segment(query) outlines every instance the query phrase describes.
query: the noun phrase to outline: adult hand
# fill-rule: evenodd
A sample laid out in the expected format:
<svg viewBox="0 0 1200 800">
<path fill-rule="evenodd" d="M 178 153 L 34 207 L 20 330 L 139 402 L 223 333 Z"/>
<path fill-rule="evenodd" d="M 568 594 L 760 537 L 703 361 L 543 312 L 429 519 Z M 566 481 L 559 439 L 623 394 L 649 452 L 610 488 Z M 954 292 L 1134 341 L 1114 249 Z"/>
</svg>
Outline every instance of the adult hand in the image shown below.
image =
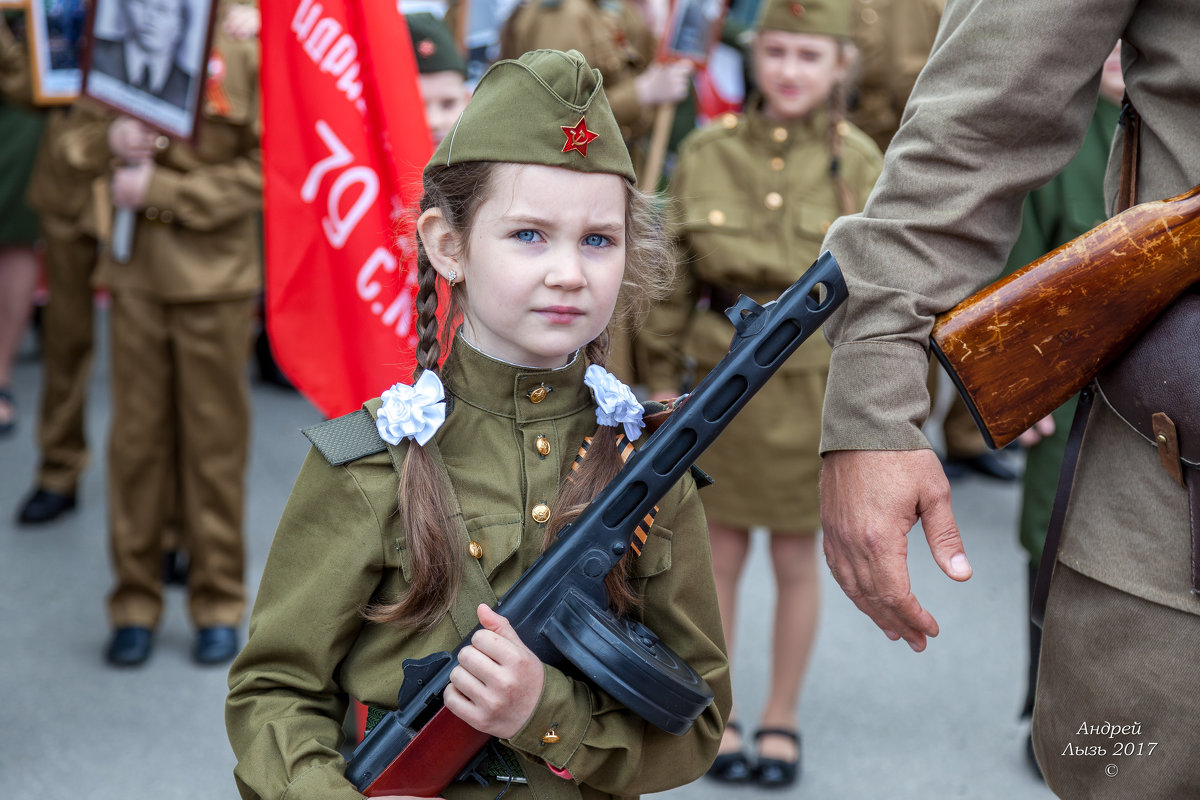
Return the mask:
<svg viewBox="0 0 1200 800">
<path fill-rule="evenodd" d="M 477 730 L 499 738 L 510 738 L 522 728 L 532 714 L 540 697 L 544 682 L 544 667 L 539 658 L 525 646 L 508 621 L 485 604 L 481 604 L 477 610 L 479 620 L 484 629 L 474 632 L 470 644 L 458 653 L 459 664 L 451 672 L 449 685 L 444 693 L 444 705 L 454 714 Z"/>
<path fill-rule="evenodd" d="M 128 162 L 142 161 L 152 159 L 155 153 L 158 134 L 139 120 L 126 116 L 121 116 L 114 120 L 108 127 L 107 137 L 110 151 L 119 159 Z"/>
<path fill-rule="evenodd" d="M 1024 447 L 1030 447 L 1038 443 L 1043 439 L 1053 435 L 1056 429 L 1056 424 L 1052 415 L 1047 415 L 1038 421 L 1029 429 L 1021 433 L 1017 438 L 1017 442 Z"/>
<path fill-rule="evenodd" d="M 938 635 L 938 624 L 912 594 L 907 566 L 907 534 L 920 519 L 935 562 L 952 579 L 965 582 L 972 574 L 951 509 L 950 487 L 939 461 L 931 450 L 906 451 L 834 451 L 824 456 L 821 478 L 821 515 L 824 551 L 831 572 L 849 598 L 893 640 L 904 639 L 917 653 L 925 649 L 926 638 Z"/>
<path fill-rule="evenodd" d="M 145 201 L 154 167 L 154 162 L 146 160 L 127 166 L 120 167 L 114 171 L 111 182 L 112 201 L 115 206 L 125 208 L 139 209 L 145 205 Z"/>
<path fill-rule="evenodd" d="M 639 103 L 643 106 L 656 106 L 664 104 L 677 104 L 687 96 L 690 85 L 693 65 L 685 60 L 667 63 L 654 62 L 635 79 L 634 84 Z"/>
</svg>

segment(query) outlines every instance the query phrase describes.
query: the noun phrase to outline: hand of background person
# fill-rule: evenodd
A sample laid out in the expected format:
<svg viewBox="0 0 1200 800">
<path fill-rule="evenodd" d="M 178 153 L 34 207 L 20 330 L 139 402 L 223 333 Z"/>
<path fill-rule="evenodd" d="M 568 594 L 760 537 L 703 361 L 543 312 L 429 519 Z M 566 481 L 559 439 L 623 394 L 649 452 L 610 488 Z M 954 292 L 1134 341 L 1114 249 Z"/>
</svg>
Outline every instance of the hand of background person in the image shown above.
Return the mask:
<svg viewBox="0 0 1200 800">
<path fill-rule="evenodd" d="M 252 39 L 258 36 L 261 26 L 261 14 L 258 8 L 250 5 L 233 4 L 229 7 L 222 24 L 223 31 L 232 38 L 242 40 Z"/>
<path fill-rule="evenodd" d="M 950 487 L 938 458 L 931 450 L 905 451 L 835 451 L 824 455 L 820 485 L 824 552 L 831 572 L 849 598 L 893 640 L 903 639 L 918 653 L 926 647 L 926 637 L 937 636 L 939 629 L 934 617 L 919 604 L 911 589 L 907 563 L 907 535 L 919 519 L 936 563 L 952 579 L 965 582 L 972 574 L 951 508 Z"/>
<path fill-rule="evenodd" d="M 123 208 L 140 209 L 145 205 L 145 201 L 154 167 L 154 161 L 144 160 L 136 163 L 120 167 L 114 171 L 111 181 L 112 202 L 115 206 Z"/>
<path fill-rule="evenodd" d="M 470 644 L 458 653 L 459 664 L 451 672 L 449 685 L 444 693 L 444 705 L 454 714 L 477 730 L 499 738 L 509 738 L 521 730 L 532 714 L 540 697 L 544 682 L 544 666 L 538 657 L 526 647 L 508 621 L 485 604 L 481 604 L 477 610 L 479 620 L 484 629 L 474 632 Z"/>
<path fill-rule="evenodd" d="M 1017 442 L 1024 447 L 1030 447 L 1038 443 L 1043 439 L 1053 435 L 1056 429 L 1056 424 L 1052 415 L 1048 415 L 1034 423 L 1032 427 L 1020 434 L 1017 438 Z"/>
<path fill-rule="evenodd" d="M 684 60 L 667 63 L 654 62 L 634 80 L 635 89 L 639 103 L 643 106 L 656 106 L 664 104 L 677 104 L 687 97 L 694 65 Z"/>
<path fill-rule="evenodd" d="M 134 162 L 152 159 L 156 151 L 156 141 L 159 134 L 139 120 L 126 116 L 120 116 L 109 125 L 107 136 L 110 152 L 121 161 Z"/>
</svg>

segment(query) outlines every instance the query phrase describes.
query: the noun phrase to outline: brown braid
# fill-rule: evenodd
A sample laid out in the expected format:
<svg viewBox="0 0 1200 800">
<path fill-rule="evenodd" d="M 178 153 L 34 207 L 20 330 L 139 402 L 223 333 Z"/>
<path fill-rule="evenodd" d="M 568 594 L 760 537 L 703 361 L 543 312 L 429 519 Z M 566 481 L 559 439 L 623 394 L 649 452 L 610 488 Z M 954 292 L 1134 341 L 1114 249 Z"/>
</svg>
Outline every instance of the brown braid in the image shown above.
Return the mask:
<svg viewBox="0 0 1200 800">
<path fill-rule="evenodd" d="M 845 179 L 841 168 L 843 137 L 842 130 L 847 123 L 847 89 L 843 79 L 835 84 L 831 91 L 829 100 L 830 112 L 830 152 L 831 156 L 830 173 L 841 210 L 842 215 L 853 214 L 860 210 L 856 197 Z M 839 39 L 837 55 L 839 61 L 845 62 L 849 57 L 847 44 Z"/>
</svg>

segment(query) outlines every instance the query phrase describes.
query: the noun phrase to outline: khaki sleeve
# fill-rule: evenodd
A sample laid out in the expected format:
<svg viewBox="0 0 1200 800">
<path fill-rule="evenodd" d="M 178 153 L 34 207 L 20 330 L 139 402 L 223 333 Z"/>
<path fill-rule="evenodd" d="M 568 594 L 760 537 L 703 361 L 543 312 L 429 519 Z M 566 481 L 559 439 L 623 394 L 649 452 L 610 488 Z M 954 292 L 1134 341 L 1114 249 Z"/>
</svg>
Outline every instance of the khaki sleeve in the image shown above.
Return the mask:
<svg viewBox="0 0 1200 800">
<path fill-rule="evenodd" d="M 348 468 L 329 466 L 318 453 L 311 451 L 293 488 L 271 548 L 251 618 L 249 640 L 231 667 L 225 713 L 228 736 L 238 761 L 234 774 L 243 799 L 287 797 L 291 800 L 357 800 L 362 797 L 344 777 L 345 762 L 339 750 L 343 742 L 342 724 L 349 700 L 337 681 L 337 669 L 364 625 L 359 609 L 369 602 L 382 577 L 383 553 L 380 519 Z"/>
<path fill-rule="evenodd" d="M 0 13 L 0 98 L 19 105 L 32 106 L 32 88 L 28 62 L 28 52 L 25 46 L 16 40 L 6 22 Z"/>
<path fill-rule="evenodd" d="M 833 350 L 824 412 L 821 451 L 864 449 L 908 450 L 930 447 L 920 429 L 930 409 L 926 387 L 928 338 L 935 317 L 999 275 L 1018 231 L 1023 196 L 1061 170 L 1077 150 L 1095 106 L 1099 68 L 1136 6 L 1135 0 L 1094 0 L 1083 15 L 1074 0 L 1016 0 L 998 4 L 983 0 L 951 0 L 929 60 L 917 81 L 899 133 L 889 148 L 882 177 L 862 214 L 837 219 L 825 240 L 846 277 L 851 297 L 823 327 Z M 994 31 L 1026 31 L 1019 49 Z"/>
<path fill-rule="evenodd" d="M 200 166 L 185 173 L 160 165 L 153 171 L 144 205 L 171 210 L 179 224 L 197 231 L 212 231 L 251 214 L 258 213 L 262 207 L 262 176 L 261 149 L 254 148 L 224 163 Z"/>
<path fill-rule="evenodd" d="M 574 780 L 601 792 L 625 796 L 662 791 L 688 783 L 702 775 L 713 761 L 732 702 L 729 672 L 714 586 L 705 519 L 694 482 L 687 477 L 661 505 L 661 518 L 672 505 L 675 511 L 655 523 L 649 536 L 669 537 L 669 548 L 655 557 L 645 548 L 641 558 L 650 558 L 665 568 L 643 580 L 643 623 L 702 676 L 715 693 L 715 700 L 698 718 L 688 733 L 678 737 L 650 725 L 603 692 L 549 667 L 542 698 L 526 726 L 507 743 L 515 749 L 569 772 Z M 545 744 L 540 737 L 551 727 L 561 738 L 555 743 Z"/>
</svg>

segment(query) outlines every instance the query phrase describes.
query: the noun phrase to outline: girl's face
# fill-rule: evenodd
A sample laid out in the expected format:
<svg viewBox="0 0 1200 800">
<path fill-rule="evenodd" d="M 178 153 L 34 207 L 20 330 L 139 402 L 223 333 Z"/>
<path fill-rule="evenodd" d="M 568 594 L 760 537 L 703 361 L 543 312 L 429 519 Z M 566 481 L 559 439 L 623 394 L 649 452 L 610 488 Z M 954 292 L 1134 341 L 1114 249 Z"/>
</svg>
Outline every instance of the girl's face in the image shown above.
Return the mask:
<svg viewBox="0 0 1200 800">
<path fill-rule="evenodd" d="M 835 84 L 845 77 L 845 65 L 836 40 L 831 36 L 792 33 L 775 30 L 761 30 L 755 38 L 753 48 L 753 62 L 756 81 L 764 99 L 764 115 L 776 120 L 791 120 L 803 118 L 828 98 Z"/>
<path fill-rule="evenodd" d="M 615 174 L 587 173 L 540 165 L 500 164 L 493 174 L 490 194 L 478 208 L 465 251 L 447 259 L 449 252 L 422 234 L 432 261 L 444 278 L 452 268 L 462 277 L 463 335 L 474 347 L 497 359 L 523 366 L 553 368 L 564 366 L 575 351 L 601 334 L 613 314 L 625 267 L 626 191 L 624 180 Z"/>
</svg>

